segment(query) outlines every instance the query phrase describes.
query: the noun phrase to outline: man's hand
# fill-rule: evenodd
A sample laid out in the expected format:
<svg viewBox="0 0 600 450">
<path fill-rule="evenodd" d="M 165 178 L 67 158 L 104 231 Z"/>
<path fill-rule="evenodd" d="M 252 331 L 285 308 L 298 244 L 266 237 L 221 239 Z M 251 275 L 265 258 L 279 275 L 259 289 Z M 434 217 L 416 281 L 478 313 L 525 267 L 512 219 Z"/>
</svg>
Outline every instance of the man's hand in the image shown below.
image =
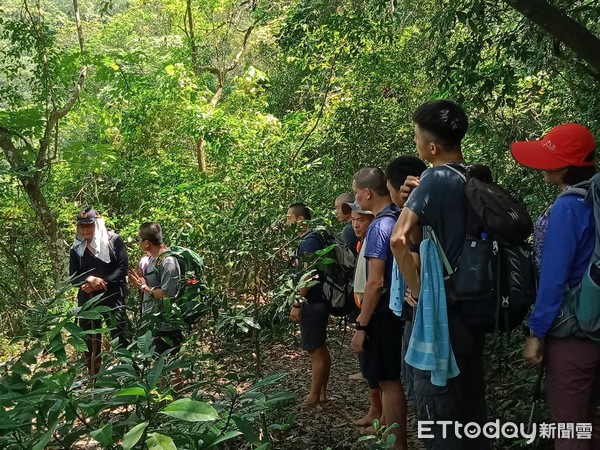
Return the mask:
<svg viewBox="0 0 600 450">
<path fill-rule="evenodd" d="M 101 278 L 93 276 L 88 276 L 85 283 L 81 285 L 80 289 L 87 293 L 90 293 L 101 290 L 105 291 L 107 290 L 107 286 L 104 280 Z"/>
<path fill-rule="evenodd" d="M 405 202 L 406 202 L 410 194 L 419 184 L 419 177 L 412 176 L 408 176 L 405 181 L 403 185 L 400 189 L 401 193 L 400 196 L 404 203 Z"/>
<path fill-rule="evenodd" d="M 355 353 L 359 354 L 365 352 L 364 345 L 366 338 L 366 331 L 362 330 L 356 330 L 351 342 L 351 348 Z"/>
<path fill-rule="evenodd" d="M 139 290 L 143 284 L 147 284 L 145 279 L 139 272 L 139 271 L 131 269 L 129 273 L 129 279 L 130 283 L 134 288 Z"/>
<path fill-rule="evenodd" d="M 294 305 L 291 309 L 290 314 L 290 320 L 295 323 L 299 323 L 301 319 L 301 308 L 299 307 L 294 307 Z"/>
<path fill-rule="evenodd" d="M 525 360 L 534 365 L 538 365 L 542 362 L 543 358 L 543 341 L 535 337 L 527 337 L 525 345 L 523 352 L 523 356 Z"/>
<path fill-rule="evenodd" d="M 418 299 L 419 298 L 414 298 L 410 289 L 407 289 L 404 296 L 404 301 L 408 304 L 413 307 L 417 307 Z"/>
</svg>

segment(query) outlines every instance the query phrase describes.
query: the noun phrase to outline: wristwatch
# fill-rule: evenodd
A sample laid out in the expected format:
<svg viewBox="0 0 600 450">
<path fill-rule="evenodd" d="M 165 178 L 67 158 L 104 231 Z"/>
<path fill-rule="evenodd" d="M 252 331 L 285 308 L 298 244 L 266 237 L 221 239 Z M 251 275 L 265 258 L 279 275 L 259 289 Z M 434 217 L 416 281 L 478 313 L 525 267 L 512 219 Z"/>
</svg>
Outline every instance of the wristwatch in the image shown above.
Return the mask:
<svg viewBox="0 0 600 450">
<path fill-rule="evenodd" d="M 366 326 L 361 325 L 359 321 L 356 321 L 355 323 L 355 327 L 356 331 L 366 331 L 368 327 Z"/>
</svg>

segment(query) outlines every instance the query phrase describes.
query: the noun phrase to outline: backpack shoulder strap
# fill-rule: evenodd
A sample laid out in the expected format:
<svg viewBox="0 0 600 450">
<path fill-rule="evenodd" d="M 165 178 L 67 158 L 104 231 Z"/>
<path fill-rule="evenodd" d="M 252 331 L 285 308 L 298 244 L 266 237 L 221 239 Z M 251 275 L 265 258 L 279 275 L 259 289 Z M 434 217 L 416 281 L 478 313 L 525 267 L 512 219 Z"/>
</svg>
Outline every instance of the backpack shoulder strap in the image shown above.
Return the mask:
<svg viewBox="0 0 600 450">
<path fill-rule="evenodd" d="M 467 180 L 466 178 L 467 168 L 465 165 L 458 163 L 448 163 L 443 165 L 446 167 L 459 175 L 462 179 L 462 180 L 466 182 Z"/>
<path fill-rule="evenodd" d="M 394 219 L 398 219 L 400 212 L 400 210 L 396 211 L 388 211 L 380 213 L 375 217 L 378 218 L 389 217 Z"/>
<path fill-rule="evenodd" d="M 178 253 L 171 249 L 162 253 L 157 256 L 156 261 L 155 269 L 158 273 L 160 277 L 162 263 L 166 258 L 170 257 L 174 257 L 174 258 L 178 265 L 181 272 L 181 266 L 179 262 Z"/>
<path fill-rule="evenodd" d="M 560 193 L 557 198 L 568 195 L 578 195 L 582 197 L 587 197 L 591 187 L 591 180 L 586 180 L 571 186 L 569 186 Z"/>
<path fill-rule="evenodd" d="M 432 227 L 426 226 L 424 230 L 427 236 L 431 238 L 436 247 L 438 251 L 439 256 L 446 271 L 446 275 L 451 276 L 454 272 L 450 263 L 434 231 Z"/>
</svg>

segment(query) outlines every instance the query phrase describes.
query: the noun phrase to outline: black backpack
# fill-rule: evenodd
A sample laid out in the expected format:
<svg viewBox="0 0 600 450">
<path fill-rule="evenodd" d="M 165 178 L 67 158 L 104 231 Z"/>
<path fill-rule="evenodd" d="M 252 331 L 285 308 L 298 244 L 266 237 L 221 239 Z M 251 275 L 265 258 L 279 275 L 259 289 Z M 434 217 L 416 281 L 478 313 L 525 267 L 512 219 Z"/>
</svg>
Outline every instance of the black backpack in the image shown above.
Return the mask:
<svg viewBox="0 0 600 450">
<path fill-rule="evenodd" d="M 453 271 L 440 245 L 438 247 L 449 277 L 446 283 L 447 296 L 451 304 L 459 308 L 465 325 L 486 331 L 509 331 L 520 325 L 535 300 L 536 282 L 531 245 L 525 241 L 533 232 L 533 223 L 526 207 L 506 190 L 493 181 L 490 169 L 486 166 L 466 166 L 455 164 L 446 164 L 448 168 L 459 174 L 465 181 L 465 194 L 467 201 L 467 230 L 461 256 Z"/>
<path fill-rule="evenodd" d="M 317 264 L 317 268 L 322 274 L 324 278 L 323 283 L 323 297 L 329 307 L 329 313 L 334 316 L 341 317 L 348 315 L 352 310 L 354 306 L 354 289 L 353 285 L 355 264 L 355 256 L 342 239 L 336 236 L 326 229 L 317 228 L 313 231 L 320 239 L 324 248 L 316 253 L 319 257 Z"/>
</svg>

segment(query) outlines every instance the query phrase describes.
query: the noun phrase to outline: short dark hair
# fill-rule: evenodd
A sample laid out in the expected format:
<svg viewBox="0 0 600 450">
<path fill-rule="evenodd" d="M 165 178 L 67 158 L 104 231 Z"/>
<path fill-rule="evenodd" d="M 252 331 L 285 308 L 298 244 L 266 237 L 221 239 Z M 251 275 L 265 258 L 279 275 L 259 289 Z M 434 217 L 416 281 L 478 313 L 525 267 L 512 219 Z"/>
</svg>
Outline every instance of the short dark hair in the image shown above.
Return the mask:
<svg viewBox="0 0 600 450">
<path fill-rule="evenodd" d="M 289 209 L 291 209 L 293 213 L 296 217 L 302 216 L 306 220 L 311 221 L 312 217 L 310 210 L 305 203 L 295 203 L 291 205 L 290 205 Z"/>
<path fill-rule="evenodd" d="M 154 222 L 145 222 L 140 226 L 139 233 L 140 238 L 150 241 L 154 245 L 160 245 L 163 243 L 163 239 L 162 228 L 158 223 Z"/>
<path fill-rule="evenodd" d="M 368 188 L 372 190 L 380 196 L 385 196 L 389 195 L 387 188 L 383 171 L 376 167 L 364 167 L 357 171 L 354 176 L 354 181 L 357 187 L 362 188 Z"/>
<path fill-rule="evenodd" d="M 416 156 L 406 155 L 402 155 L 389 162 L 385 170 L 384 177 L 386 182 L 389 182 L 397 191 L 401 187 L 408 176 L 420 176 L 425 169 L 427 168 L 424 162 Z"/>
<path fill-rule="evenodd" d="M 467 131 L 468 127 L 468 119 L 464 111 L 460 105 L 448 100 L 436 100 L 424 103 L 417 108 L 413 115 L 413 122 L 422 129 L 432 134 L 435 139 L 441 144 L 446 147 L 451 148 L 459 146 Z"/>
<path fill-rule="evenodd" d="M 596 168 L 595 165 L 589 166 L 577 166 L 569 165 L 563 177 L 563 182 L 569 185 L 574 185 L 583 181 L 588 180 L 594 176 L 596 172 Z M 595 152 L 593 151 L 586 156 L 585 161 L 594 161 Z"/>
</svg>

